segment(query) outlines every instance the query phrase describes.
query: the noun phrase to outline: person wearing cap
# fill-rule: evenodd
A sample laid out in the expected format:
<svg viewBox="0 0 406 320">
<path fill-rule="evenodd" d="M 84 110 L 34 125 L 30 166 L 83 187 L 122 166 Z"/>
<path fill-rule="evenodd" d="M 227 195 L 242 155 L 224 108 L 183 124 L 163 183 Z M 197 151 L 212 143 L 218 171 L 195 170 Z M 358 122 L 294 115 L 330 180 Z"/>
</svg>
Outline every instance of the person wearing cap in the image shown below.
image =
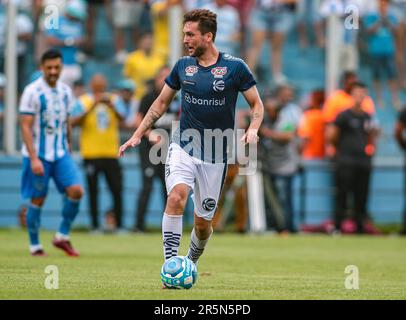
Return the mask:
<svg viewBox="0 0 406 320">
<path fill-rule="evenodd" d="M 64 14 L 60 16 L 58 23 L 59 23 L 59 28 L 54 28 L 46 29 L 45 32 L 46 41 L 47 45 L 58 49 L 62 52 L 64 67 L 61 76 L 61 81 L 71 86 L 82 77 L 82 71 L 77 59 L 78 52 L 86 43 L 86 38 L 83 24 L 87 17 L 87 6 L 85 2 L 81 0 L 69 0 L 66 5 Z"/>
<path fill-rule="evenodd" d="M 139 101 L 135 98 L 134 94 L 136 90 L 136 84 L 130 79 L 124 79 L 119 82 L 117 86 L 118 94 L 121 98 L 125 107 L 125 111 L 126 111 L 124 119 L 121 123 L 120 126 L 121 129 L 130 130 L 135 130 L 135 123 L 136 117 L 139 107 Z"/>
</svg>

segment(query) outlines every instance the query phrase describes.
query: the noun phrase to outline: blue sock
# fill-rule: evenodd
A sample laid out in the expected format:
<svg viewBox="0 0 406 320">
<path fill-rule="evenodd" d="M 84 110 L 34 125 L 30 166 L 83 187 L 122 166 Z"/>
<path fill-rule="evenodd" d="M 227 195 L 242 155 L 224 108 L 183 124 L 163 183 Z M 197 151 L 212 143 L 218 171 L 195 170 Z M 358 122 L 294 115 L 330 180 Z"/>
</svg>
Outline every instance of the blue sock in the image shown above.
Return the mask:
<svg viewBox="0 0 406 320">
<path fill-rule="evenodd" d="M 71 226 L 79 211 L 79 208 L 80 200 L 76 200 L 65 197 L 64 202 L 64 206 L 62 211 L 62 215 L 63 219 L 59 229 L 59 233 L 63 235 L 68 236 L 70 232 Z"/>
<path fill-rule="evenodd" d="M 37 205 L 30 204 L 28 207 L 26 219 L 27 227 L 29 235 L 30 243 L 32 245 L 38 245 L 40 244 L 39 240 L 39 236 L 40 220 L 41 207 L 35 206 Z"/>
</svg>

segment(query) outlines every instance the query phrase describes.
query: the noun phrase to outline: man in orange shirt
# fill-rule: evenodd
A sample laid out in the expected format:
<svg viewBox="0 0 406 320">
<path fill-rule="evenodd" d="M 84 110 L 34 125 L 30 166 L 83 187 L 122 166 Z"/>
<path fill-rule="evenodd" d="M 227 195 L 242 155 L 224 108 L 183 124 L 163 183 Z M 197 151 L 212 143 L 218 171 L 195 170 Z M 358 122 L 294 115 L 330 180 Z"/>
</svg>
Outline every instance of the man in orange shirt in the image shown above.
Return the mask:
<svg viewBox="0 0 406 320">
<path fill-rule="evenodd" d="M 304 159 L 322 159 L 325 155 L 325 139 L 324 135 L 325 129 L 325 125 L 322 108 L 325 100 L 324 89 L 312 91 L 309 106 L 303 114 L 298 129 L 298 136 L 303 140 L 301 154 Z"/>
<path fill-rule="evenodd" d="M 326 128 L 335 121 L 336 117 L 342 112 L 350 108 L 354 105 L 354 101 L 350 93 L 353 85 L 358 82 L 358 76 L 355 72 L 351 71 L 345 71 L 342 77 L 342 81 L 343 87 L 340 89 L 338 89 L 329 96 L 326 101 L 323 108 L 323 116 L 326 126 Z M 373 100 L 368 95 L 363 101 L 361 106 L 363 111 L 367 113 L 372 116 L 375 114 L 375 106 Z M 335 149 L 333 145 L 327 143 L 326 148 L 326 152 L 327 156 L 332 157 L 335 155 Z M 369 151 L 372 155 L 374 152 L 374 148 L 371 144 L 368 148 Z"/>
<path fill-rule="evenodd" d="M 324 105 L 323 112 L 323 116 L 326 123 L 330 123 L 334 122 L 338 114 L 350 108 L 354 103 L 353 99 L 350 93 L 352 87 L 354 83 L 358 82 L 358 77 L 356 73 L 352 71 L 345 71 L 342 78 L 343 87 L 337 90 L 330 95 L 327 99 Z M 375 108 L 373 100 L 368 96 L 364 100 L 362 104 L 362 109 L 369 114 L 372 115 L 375 113 Z"/>
</svg>

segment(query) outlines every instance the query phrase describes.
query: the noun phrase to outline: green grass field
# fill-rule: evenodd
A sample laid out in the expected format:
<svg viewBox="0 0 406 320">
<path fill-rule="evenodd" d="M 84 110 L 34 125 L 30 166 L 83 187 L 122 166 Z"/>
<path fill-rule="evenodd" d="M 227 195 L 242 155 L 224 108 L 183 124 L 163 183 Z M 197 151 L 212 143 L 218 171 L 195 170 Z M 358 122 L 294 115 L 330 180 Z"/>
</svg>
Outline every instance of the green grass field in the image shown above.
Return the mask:
<svg viewBox="0 0 406 320">
<path fill-rule="evenodd" d="M 73 243 L 81 252 L 81 258 L 70 258 L 51 246 L 52 232 L 42 232 L 42 242 L 49 257 L 31 257 L 28 253 L 27 234 L 18 230 L 0 230 L 0 299 L 224 299 L 406 299 L 406 238 L 388 236 L 384 237 L 335 237 L 308 235 L 282 237 L 275 235 L 252 235 L 214 234 L 199 264 L 199 276 L 197 284 L 190 290 L 162 290 L 159 275 L 162 259 L 161 235 L 157 233 L 141 235 L 91 235 L 80 232 L 73 233 Z M 347 290 L 344 285 L 346 276 L 345 267 L 349 265 L 356 265 L 359 271 L 359 290 Z M 44 269 L 49 265 L 57 265 L 59 272 L 59 290 L 45 289 L 44 283 L 47 276 Z M 189 238 L 188 232 L 182 239 L 180 254 L 186 254 Z"/>
</svg>

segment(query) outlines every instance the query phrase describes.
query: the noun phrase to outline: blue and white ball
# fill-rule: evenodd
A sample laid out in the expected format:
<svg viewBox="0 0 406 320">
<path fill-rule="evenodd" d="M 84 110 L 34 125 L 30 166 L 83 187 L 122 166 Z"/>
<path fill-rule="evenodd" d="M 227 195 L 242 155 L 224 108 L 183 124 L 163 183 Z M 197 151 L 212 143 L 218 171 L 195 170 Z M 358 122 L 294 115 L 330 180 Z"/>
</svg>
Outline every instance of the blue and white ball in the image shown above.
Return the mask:
<svg viewBox="0 0 406 320">
<path fill-rule="evenodd" d="M 197 279 L 197 270 L 196 266 L 188 257 L 182 256 L 174 256 L 163 263 L 161 270 L 161 281 L 166 287 L 180 289 L 189 289 L 193 286 Z"/>
</svg>

